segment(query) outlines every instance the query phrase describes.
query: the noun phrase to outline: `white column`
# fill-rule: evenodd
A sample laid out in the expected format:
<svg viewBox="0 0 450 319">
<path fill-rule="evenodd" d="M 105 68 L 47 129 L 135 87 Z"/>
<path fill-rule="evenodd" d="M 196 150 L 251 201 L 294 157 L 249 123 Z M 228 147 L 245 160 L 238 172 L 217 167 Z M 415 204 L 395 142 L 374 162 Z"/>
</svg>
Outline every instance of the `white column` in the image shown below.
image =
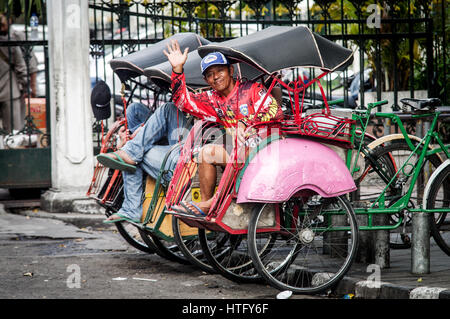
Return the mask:
<svg viewBox="0 0 450 319">
<path fill-rule="evenodd" d="M 93 174 L 93 170 L 92 115 L 90 104 L 89 47 L 88 1 L 84 0 L 47 0 L 49 56 L 51 130 L 52 176 L 52 188 L 43 195 L 42 202 L 44 209 L 55 212 L 62 212 L 70 210 L 70 202 L 77 199 L 86 199 L 85 195 Z"/>
</svg>

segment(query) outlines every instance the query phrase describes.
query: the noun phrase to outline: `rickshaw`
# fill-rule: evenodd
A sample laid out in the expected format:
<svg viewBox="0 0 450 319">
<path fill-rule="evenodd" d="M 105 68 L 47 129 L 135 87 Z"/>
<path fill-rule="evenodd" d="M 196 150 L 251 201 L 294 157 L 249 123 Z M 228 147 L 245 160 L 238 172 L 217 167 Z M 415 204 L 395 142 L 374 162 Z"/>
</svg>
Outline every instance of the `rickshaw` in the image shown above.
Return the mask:
<svg viewBox="0 0 450 319">
<path fill-rule="evenodd" d="M 110 129 L 105 135 L 104 130 L 104 124 L 102 119 L 101 124 L 101 144 L 100 153 L 104 153 L 115 151 L 117 146 L 118 131 L 121 126 L 125 126 L 127 129 L 126 109 L 135 94 L 137 89 L 143 89 L 152 93 L 153 102 L 150 102 L 150 96 L 147 94 L 148 108 L 155 108 L 160 101 L 159 97 L 167 93 L 167 86 L 161 87 L 153 83 L 148 81 L 143 72 L 144 68 L 164 62 L 166 59 L 162 52 L 170 41 L 175 39 L 184 47 L 189 47 L 190 50 L 195 51 L 199 45 L 209 44 L 209 41 L 193 33 L 180 33 L 159 42 L 147 48 L 130 54 L 126 56 L 114 59 L 110 63 L 111 67 L 122 83 L 122 91 L 121 104 L 124 106 L 123 115 Z M 123 181 L 121 171 L 107 168 L 97 162 L 94 173 L 90 186 L 86 195 L 94 199 L 104 208 L 107 218 L 113 213 L 118 211 L 122 204 L 123 198 Z M 120 222 L 115 224 L 119 232 L 126 241 L 134 247 L 142 251 L 149 253 L 157 252 L 166 257 L 165 251 L 161 251 L 159 243 L 156 243 L 147 235 L 144 241 L 141 237 L 136 226 L 132 224 Z M 125 95 L 125 90 L 130 92 L 127 100 Z"/>
<path fill-rule="evenodd" d="M 194 126 L 186 140 L 166 194 L 166 210 L 190 226 L 198 228 L 203 251 L 211 265 L 229 279 L 240 281 L 259 281 L 263 278 L 276 287 L 302 293 L 314 293 L 322 291 L 338 282 L 350 267 L 358 245 L 358 229 L 354 212 L 346 195 L 358 189 L 340 151 L 354 148 L 351 130 L 354 121 L 351 117 L 333 115 L 319 80 L 330 72 L 343 69 L 352 63 L 353 52 L 312 32 L 306 27 L 285 27 L 273 26 L 245 37 L 230 40 L 225 43 L 205 45 L 197 49 L 201 58 L 214 51 L 222 52 L 230 61 L 248 65 L 258 71 L 258 78 L 268 84 L 268 95 L 277 84 L 287 91 L 290 102 L 285 111 L 285 120 L 263 123 L 247 128 L 248 137 L 245 147 L 234 147 L 217 187 L 211 208 L 205 217 L 196 217 L 183 214 L 173 208 L 189 195 L 197 169 L 196 155 L 200 146 L 208 142 L 201 136 L 205 130 L 217 127 L 215 123 L 200 123 Z M 301 76 L 290 83 L 280 81 L 281 70 L 296 67 L 310 67 L 323 71 L 320 75 L 306 83 Z M 323 97 L 323 109 L 309 113 L 303 108 L 306 90 L 317 84 Z M 218 253 L 213 240 L 208 240 L 210 231 L 227 238 L 228 249 L 226 254 Z M 268 263 L 265 258 L 279 256 Z M 273 55 L 273 48 L 277 48 L 277 55 Z"/>
</svg>

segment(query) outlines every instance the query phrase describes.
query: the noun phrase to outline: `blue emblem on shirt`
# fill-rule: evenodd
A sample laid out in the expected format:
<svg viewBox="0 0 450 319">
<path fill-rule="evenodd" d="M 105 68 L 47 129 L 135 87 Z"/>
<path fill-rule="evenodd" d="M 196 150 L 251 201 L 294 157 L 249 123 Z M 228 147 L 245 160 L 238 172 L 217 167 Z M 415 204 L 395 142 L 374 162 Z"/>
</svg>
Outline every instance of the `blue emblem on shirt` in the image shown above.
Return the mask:
<svg viewBox="0 0 450 319">
<path fill-rule="evenodd" d="M 247 104 L 243 104 L 239 106 L 240 113 L 245 116 L 247 116 L 249 113 L 248 109 L 248 105 Z"/>
</svg>

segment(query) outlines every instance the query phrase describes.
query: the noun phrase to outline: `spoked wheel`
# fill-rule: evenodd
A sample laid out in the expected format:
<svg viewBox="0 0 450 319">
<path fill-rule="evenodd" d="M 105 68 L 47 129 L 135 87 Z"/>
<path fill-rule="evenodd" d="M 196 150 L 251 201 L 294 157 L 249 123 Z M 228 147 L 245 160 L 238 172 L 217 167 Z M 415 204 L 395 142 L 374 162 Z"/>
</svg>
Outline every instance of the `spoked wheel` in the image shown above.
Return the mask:
<svg viewBox="0 0 450 319">
<path fill-rule="evenodd" d="M 258 232 L 258 228 L 272 227 L 272 225 L 265 225 L 264 210 L 268 204 L 261 204 L 254 207 L 249 227 L 249 251 L 255 267 L 261 276 L 265 278 L 270 285 L 281 290 L 289 290 L 295 293 L 311 294 L 320 292 L 336 284 L 345 274 L 351 265 L 354 258 L 358 243 L 358 229 L 354 212 L 346 197 L 324 198 L 316 195 L 293 199 L 280 205 L 280 220 L 276 222 L 279 230 L 270 234 L 278 235 L 270 250 L 260 246 L 260 238 L 267 237 L 268 233 Z"/>
<path fill-rule="evenodd" d="M 446 166 L 435 178 L 430 186 L 429 192 L 427 196 L 426 208 L 431 209 L 444 209 L 445 211 L 441 213 L 430 214 L 430 228 L 432 236 L 438 245 L 446 254 L 450 256 L 450 215 L 446 211 L 450 212 L 450 166 Z"/>
<path fill-rule="evenodd" d="M 139 232 L 143 240 L 148 244 L 153 243 L 155 248 L 155 252 L 160 256 L 166 259 L 184 264 L 188 264 L 190 263 L 185 257 L 179 248 L 174 241 L 168 241 L 157 236 L 150 231 L 146 229 L 139 228 Z"/>
<path fill-rule="evenodd" d="M 248 252 L 247 235 L 232 235 L 228 233 L 221 233 L 219 232 L 209 233 L 204 229 L 199 229 L 199 237 L 202 249 L 210 265 L 219 273 L 228 279 L 240 283 L 260 282 L 262 279 L 254 267 Z M 268 234 L 267 238 L 260 238 L 262 251 L 270 250 L 274 240 L 273 234 Z M 217 241 L 221 241 L 221 245 L 217 246 Z"/>
<path fill-rule="evenodd" d="M 175 241 L 177 245 L 180 250 L 184 255 L 192 264 L 209 273 L 217 273 L 214 267 L 210 265 L 208 261 L 203 252 L 200 241 L 198 235 L 199 234 L 186 237 L 182 237 L 180 226 L 182 222 L 180 219 L 173 215 L 172 220 L 172 225 Z M 207 236 L 209 240 L 214 240 L 215 244 L 211 243 L 211 245 L 215 245 L 217 247 L 222 247 L 227 239 L 223 236 L 217 236 L 209 234 Z"/>
<path fill-rule="evenodd" d="M 146 242 L 141 236 L 139 231 L 137 227 L 127 222 L 116 222 L 115 225 L 119 233 L 125 240 L 128 243 L 135 248 L 141 251 L 151 254 L 155 253 L 156 249 L 155 244 L 151 241 Z M 108 218 L 111 214 L 111 210 L 107 209 L 106 215 Z"/>
</svg>

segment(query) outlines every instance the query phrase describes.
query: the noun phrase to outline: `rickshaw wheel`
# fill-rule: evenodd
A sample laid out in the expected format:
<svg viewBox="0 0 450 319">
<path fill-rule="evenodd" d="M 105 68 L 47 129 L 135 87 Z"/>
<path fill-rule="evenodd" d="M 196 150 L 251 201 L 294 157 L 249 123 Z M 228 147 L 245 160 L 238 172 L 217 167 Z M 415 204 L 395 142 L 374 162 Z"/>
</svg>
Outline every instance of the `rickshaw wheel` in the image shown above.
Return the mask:
<svg viewBox="0 0 450 319">
<path fill-rule="evenodd" d="M 125 222 L 116 222 L 115 225 L 119 233 L 125 240 L 129 244 L 133 247 L 143 252 L 151 254 L 155 253 L 156 249 L 155 244 L 151 241 L 145 241 L 142 237 L 137 227 L 129 223 Z M 106 215 L 108 218 L 111 214 L 111 210 L 107 208 Z"/>
<path fill-rule="evenodd" d="M 190 236 L 193 238 L 186 239 L 181 236 L 180 229 L 180 224 L 181 220 L 175 216 L 172 216 L 172 227 L 175 241 L 177 245 L 186 258 L 186 259 L 190 261 L 192 265 L 196 266 L 205 271 L 209 273 L 216 273 L 215 268 L 210 265 L 202 250 L 198 235 L 196 236 Z M 220 245 L 220 242 L 217 244 Z"/>
<path fill-rule="evenodd" d="M 357 249 L 358 239 L 358 229 L 354 212 L 347 199 L 343 196 L 332 198 L 320 198 L 316 195 L 308 197 L 295 198 L 281 205 L 282 212 L 280 216 L 278 238 L 271 249 L 265 253 L 261 253 L 261 248 L 258 241 L 261 236 L 266 236 L 268 233 L 258 232 L 256 226 L 261 227 L 265 226 L 261 218 L 264 207 L 269 204 L 259 204 L 254 207 L 252 216 L 249 226 L 249 253 L 258 272 L 271 285 L 280 290 L 289 290 L 295 293 L 312 294 L 321 292 L 337 283 L 345 274 L 351 265 Z"/>
<path fill-rule="evenodd" d="M 239 283 L 248 283 L 263 282 L 262 277 L 258 274 L 248 253 L 247 235 L 234 235 L 227 233 L 216 233 L 214 234 L 224 236 L 225 243 L 218 249 L 214 244 L 213 246 L 214 240 L 208 240 L 207 230 L 203 229 L 199 229 L 199 239 L 204 253 L 209 262 L 215 270 L 226 278 Z M 267 238 L 263 239 L 264 243 L 260 246 L 264 246 L 264 250 L 270 250 L 275 238 L 272 234 L 269 234 Z"/>
<path fill-rule="evenodd" d="M 155 252 L 161 257 L 167 259 L 171 261 L 178 262 L 182 264 L 191 264 L 184 256 L 177 245 L 171 241 L 167 241 L 159 237 L 148 230 L 139 228 L 139 233 L 140 231 L 141 236 L 146 243 L 154 242 Z"/>
</svg>

